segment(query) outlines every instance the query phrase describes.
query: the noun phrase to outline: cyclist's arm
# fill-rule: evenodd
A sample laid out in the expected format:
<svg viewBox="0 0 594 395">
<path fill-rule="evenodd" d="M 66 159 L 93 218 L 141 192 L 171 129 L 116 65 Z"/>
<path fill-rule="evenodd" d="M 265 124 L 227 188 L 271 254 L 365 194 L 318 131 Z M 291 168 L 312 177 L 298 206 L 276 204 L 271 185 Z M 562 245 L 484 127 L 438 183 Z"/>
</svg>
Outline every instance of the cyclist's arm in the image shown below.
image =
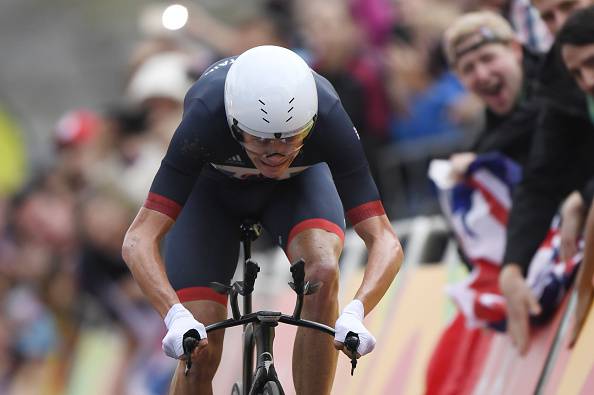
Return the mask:
<svg viewBox="0 0 594 395">
<path fill-rule="evenodd" d="M 358 235 L 362 238 L 366 245 L 368 252 L 368 258 L 363 280 L 354 298 L 359 300 L 363 303 L 365 310 L 365 314 L 369 313 L 379 302 L 387 290 L 394 279 L 400 268 L 403 260 L 403 252 L 399 241 L 393 229 L 387 216 L 385 214 L 368 218 L 356 224 L 354 228 Z"/>
<path fill-rule="evenodd" d="M 366 314 L 373 309 L 386 292 L 398 271 L 403 259 L 402 248 L 386 215 L 376 186 L 369 169 L 360 141 L 358 133 L 329 82 L 321 77 L 316 76 L 319 84 L 320 113 L 317 126 L 318 130 L 308 143 L 319 149 L 330 169 L 348 219 L 365 243 L 368 251 L 368 261 L 363 281 L 355 297 L 362 302 Z"/>
<path fill-rule="evenodd" d="M 174 223 L 172 218 L 157 211 L 142 207 L 127 232 L 123 243 L 122 254 L 125 261 L 137 282 L 155 309 L 164 317 L 173 305 L 180 302 L 174 290 L 169 283 L 159 248 L 161 240 Z"/>
</svg>

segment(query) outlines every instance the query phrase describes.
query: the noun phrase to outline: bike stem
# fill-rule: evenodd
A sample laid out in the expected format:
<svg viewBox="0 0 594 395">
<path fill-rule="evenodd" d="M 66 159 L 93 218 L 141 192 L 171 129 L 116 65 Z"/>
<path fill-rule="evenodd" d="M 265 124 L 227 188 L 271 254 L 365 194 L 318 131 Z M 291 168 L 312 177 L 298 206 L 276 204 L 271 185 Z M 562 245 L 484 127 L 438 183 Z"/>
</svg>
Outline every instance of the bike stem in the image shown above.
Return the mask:
<svg viewBox="0 0 594 395">
<path fill-rule="evenodd" d="M 244 279 L 246 279 L 248 270 L 248 262 L 251 262 L 251 238 L 247 230 L 242 229 L 243 233 L 242 238 L 244 253 L 244 265 L 243 269 L 244 271 Z M 243 313 L 244 315 L 252 312 L 252 303 L 251 292 L 247 292 L 249 293 L 243 295 Z M 251 288 L 253 289 L 253 285 Z"/>
</svg>

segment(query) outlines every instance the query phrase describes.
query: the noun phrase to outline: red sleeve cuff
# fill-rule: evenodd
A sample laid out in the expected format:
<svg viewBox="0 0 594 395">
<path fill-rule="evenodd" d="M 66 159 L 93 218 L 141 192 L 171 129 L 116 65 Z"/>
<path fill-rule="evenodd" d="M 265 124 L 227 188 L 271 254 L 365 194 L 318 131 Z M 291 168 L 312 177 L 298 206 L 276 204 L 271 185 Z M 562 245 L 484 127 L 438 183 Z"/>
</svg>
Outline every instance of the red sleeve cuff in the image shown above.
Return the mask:
<svg viewBox="0 0 594 395">
<path fill-rule="evenodd" d="M 146 208 L 160 212 L 176 220 L 181 210 L 181 205 L 174 201 L 168 198 L 158 194 L 150 192 L 144 204 Z"/>
<path fill-rule="evenodd" d="M 385 211 L 382 203 L 380 200 L 376 200 L 358 206 L 351 209 L 347 211 L 346 215 L 351 224 L 355 225 L 360 222 L 371 217 L 385 215 Z"/>
</svg>

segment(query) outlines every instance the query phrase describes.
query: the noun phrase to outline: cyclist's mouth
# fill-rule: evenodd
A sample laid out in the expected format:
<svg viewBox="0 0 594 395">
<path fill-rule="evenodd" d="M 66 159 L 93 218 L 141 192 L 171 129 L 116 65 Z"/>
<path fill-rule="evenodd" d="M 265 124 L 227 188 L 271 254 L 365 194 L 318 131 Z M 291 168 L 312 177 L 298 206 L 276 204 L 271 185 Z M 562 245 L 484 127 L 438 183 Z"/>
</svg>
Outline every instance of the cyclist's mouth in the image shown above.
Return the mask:
<svg viewBox="0 0 594 395">
<path fill-rule="evenodd" d="M 287 161 L 290 160 L 290 157 L 282 154 L 274 153 L 276 154 L 272 154 L 260 159 L 261 162 L 266 166 L 275 168 L 280 167 L 286 164 Z"/>
</svg>

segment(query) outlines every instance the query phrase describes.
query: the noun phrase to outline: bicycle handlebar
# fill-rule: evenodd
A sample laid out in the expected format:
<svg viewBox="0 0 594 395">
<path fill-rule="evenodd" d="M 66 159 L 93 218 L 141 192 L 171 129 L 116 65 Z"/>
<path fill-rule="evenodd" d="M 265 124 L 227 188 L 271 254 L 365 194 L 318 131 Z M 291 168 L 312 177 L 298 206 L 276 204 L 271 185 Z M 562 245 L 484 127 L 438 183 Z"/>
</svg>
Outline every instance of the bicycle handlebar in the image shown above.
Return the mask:
<svg viewBox="0 0 594 395">
<path fill-rule="evenodd" d="M 305 320 L 277 312 L 265 311 L 260 311 L 248 314 L 238 319 L 232 318 L 209 325 L 205 328 L 207 333 L 213 331 L 243 325 L 254 322 L 261 321 L 275 321 L 290 325 L 310 328 L 323 332 L 331 336 L 335 336 L 335 331 L 332 327 L 313 321 Z M 346 348 L 351 354 L 351 374 L 352 376 L 357 365 L 357 349 L 360 342 L 358 334 L 349 331 L 344 342 Z M 187 358 L 186 364 L 185 375 L 190 370 L 192 365 L 190 357 L 191 353 L 198 343 L 200 337 L 196 331 L 197 339 L 184 336 L 184 351 Z"/>
<path fill-rule="evenodd" d="M 326 333 L 334 337 L 335 331 L 332 327 L 313 321 L 298 319 L 288 315 L 277 312 L 265 311 L 259 311 L 248 314 L 238 319 L 232 318 L 206 326 L 206 332 L 238 326 L 257 321 L 263 321 L 263 317 L 266 317 L 268 321 L 275 321 L 291 325 L 305 327 Z M 186 376 L 192 367 L 191 355 L 200 340 L 200 336 L 194 328 L 184 334 L 183 343 L 183 347 L 186 364 L 184 372 Z M 358 346 L 358 336 L 356 340 Z"/>
<path fill-rule="evenodd" d="M 305 327 L 318 330 L 334 337 L 335 331 L 332 327 L 313 321 L 298 319 L 292 316 L 276 312 L 264 311 L 253 312 L 238 319 L 232 318 L 206 326 L 207 333 L 216 330 L 228 328 L 247 324 L 252 322 L 261 321 L 260 317 L 264 316 L 269 317 L 273 315 L 277 316 L 276 321 L 295 326 Z"/>
<path fill-rule="evenodd" d="M 220 293 L 229 295 L 232 309 L 233 317 L 206 326 L 206 332 L 243 325 L 254 322 L 279 322 L 295 326 L 305 327 L 323 332 L 334 337 L 336 331 L 332 327 L 313 321 L 305 320 L 300 318 L 304 295 L 314 293 L 322 284 L 305 282 L 305 262 L 301 259 L 293 264 L 290 268 L 294 282 L 288 283 L 297 295 L 296 305 L 292 316 L 277 312 L 261 311 L 240 315 L 237 297 L 238 293 L 244 296 L 251 294 L 259 268 L 258 264 L 247 258 L 246 262 L 246 271 L 243 282 L 236 282 L 230 286 L 218 283 L 212 283 L 211 287 Z M 191 354 L 201 337 L 194 329 L 184 335 L 183 345 L 186 361 L 185 376 L 192 367 Z M 358 334 L 349 331 L 345 340 L 345 347 L 351 354 L 352 376 L 357 363 L 357 350 L 359 343 Z M 196 333 L 188 335 L 192 331 Z"/>
</svg>

